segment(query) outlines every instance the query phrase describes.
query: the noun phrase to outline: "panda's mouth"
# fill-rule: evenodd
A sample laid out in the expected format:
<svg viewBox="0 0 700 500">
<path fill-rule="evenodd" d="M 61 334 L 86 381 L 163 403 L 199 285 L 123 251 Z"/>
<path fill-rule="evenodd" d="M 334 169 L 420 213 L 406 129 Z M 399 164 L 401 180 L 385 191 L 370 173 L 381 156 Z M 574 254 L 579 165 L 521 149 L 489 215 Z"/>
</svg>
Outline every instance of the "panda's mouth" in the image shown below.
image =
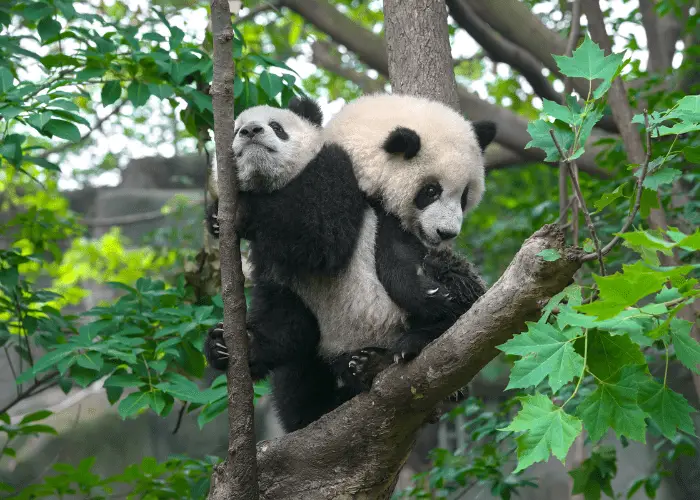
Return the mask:
<svg viewBox="0 0 700 500">
<path fill-rule="evenodd" d="M 435 248 L 439 247 L 442 242 L 438 237 L 438 239 L 430 238 L 427 234 L 420 225 L 418 228 L 419 238 L 426 246 L 430 247 Z"/>
</svg>

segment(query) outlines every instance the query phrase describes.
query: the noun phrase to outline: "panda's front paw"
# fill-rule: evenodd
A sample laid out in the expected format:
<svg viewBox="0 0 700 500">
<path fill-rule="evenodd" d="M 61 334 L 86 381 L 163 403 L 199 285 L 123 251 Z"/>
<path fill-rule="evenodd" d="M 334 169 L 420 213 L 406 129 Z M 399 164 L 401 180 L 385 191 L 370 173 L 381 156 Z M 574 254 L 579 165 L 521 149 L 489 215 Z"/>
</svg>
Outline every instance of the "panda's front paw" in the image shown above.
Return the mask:
<svg viewBox="0 0 700 500">
<path fill-rule="evenodd" d="M 228 350 L 225 344 L 224 337 L 223 323 L 220 322 L 208 331 L 204 346 L 204 353 L 209 365 L 218 370 L 223 371 L 227 370 L 229 355 Z"/>
<path fill-rule="evenodd" d="M 392 358 L 391 354 L 387 349 L 371 347 L 367 347 L 349 353 L 341 357 L 338 361 L 340 373 L 340 378 L 343 384 L 354 388 L 359 392 L 365 391 L 369 390 L 376 375 L 392 364 Z"/>
<path fill-rule="evenodd" d="M 216 214 L 212 214 L 211 217 L 211 231 L 213 236 L 217 238 L 220 236 L 220 228 L 218 220 L 218 215 Z"/>
<path fill-rule="evenodd" d="M 430 342 L 422 336 L 414 335 L 406 335 L 399 340 L 393 351 L 393 359 L 395 363 L 409 362 L 419 355 L 423 348 Z"/>
</svg>

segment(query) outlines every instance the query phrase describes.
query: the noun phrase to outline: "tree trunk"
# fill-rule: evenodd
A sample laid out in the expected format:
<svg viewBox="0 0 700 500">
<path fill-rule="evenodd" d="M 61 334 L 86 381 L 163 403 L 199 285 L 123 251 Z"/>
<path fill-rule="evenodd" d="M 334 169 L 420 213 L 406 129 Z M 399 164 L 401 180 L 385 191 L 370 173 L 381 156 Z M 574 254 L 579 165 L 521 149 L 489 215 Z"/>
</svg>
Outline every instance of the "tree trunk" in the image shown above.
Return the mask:
<svg viewBox="0 0 700 500">
<path fill-rule="evenodd" d="M 232 148 L 234 125 L 234 88 L 233 33 L 229 0 L 211 0 L 211 9 L 213 44 L 213 79 L 211 89 L 213 103 L 219 198 L 220 250 L 222 297 L 224 304 L 224 336 L 229 355 L 229 362 L 227 374 L 228 394 L 228 453 L 224 463 L 216 467 L 212 477 L 209 498 L 213 500 L 257 500 L 259 495 L 253 412 L 253 388 L 248 365 L 248 345 L 246 331 L 246 306 L 244 294 L 244 282 L 239 241 L 235 228 L 235 218 L 238 196 L 237 168 Z"/>
<path fill-rule="evenodd" d="M 384 0 L 385 31 L 389 68 L 389 74 L 393 92 L 421 96 L 446 104 L 456 110 L 461 109 L 457 91 L 449 38 L 445 0 Z"/>
</svg>

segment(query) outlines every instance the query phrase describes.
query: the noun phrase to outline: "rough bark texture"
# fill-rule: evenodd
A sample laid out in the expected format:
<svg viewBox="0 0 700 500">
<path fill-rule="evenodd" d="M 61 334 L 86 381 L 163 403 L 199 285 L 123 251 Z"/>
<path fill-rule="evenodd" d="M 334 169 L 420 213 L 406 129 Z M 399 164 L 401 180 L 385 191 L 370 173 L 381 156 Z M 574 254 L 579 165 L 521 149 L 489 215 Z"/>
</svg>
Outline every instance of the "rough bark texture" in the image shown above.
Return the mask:
<svg viewBox="0 0 700 500">
<path fill-rule="evenodd" d="M 389 57 L 388 69 L 393 92 L 423 96 L 443 103 L 458 111 L 460 104 L 457 92 L 449 38 L 445 0 L 384 0 L 385 35 Z"/>
<path fill-rule="evenodd" d="M 234 226 L 238 188 L 235 159 L 232 149 L 234 125 L 234 87 L 233 34 L 229 4 L 227 0 L 212 0 L 211 5 L 213 44 L 213 79 L 211 90 L 213 102 L 219 198 L 220 248 L 222 295 L 224 306 L 224 337 L 230 356 L 227 374 L 229 431 L 228 453 L 225 462 L 216 468 L 213 474 L 209 498 L 213 500 L 256 500 L 259 496 L 253 413 L 253 388 L 248 366 L 248 347 L 246 331 L 244 284 L 239 242 Z"/>
<path fill-rule="evenodd" d="M 450 394 L 463 386 L 497 355 L 496 347 L 524 329 L 525 321 L 536 319 L 543 304 L 572 281 L 573 275 L 579 267 L 581 254 L 578 250 L 566 248 L 562 231 L 554 226 L 545 226 L 526 240 L 503 275 L 477 303 L 451 329 L 430 345 L 413 361 L 405 365 L 394 365 L 379 375 L 370 392 L 361 394 L 307 427 L 278 439 L 258 443 L 259 479 L 262 499 L 310 500 L 323 499 L 384 499 L 390 497 L 399 471 L 412 447 L 417 432 L 439 403 Z M 546 262 L 536 254 L 545 249 L 558 249 L 563 257 L 555 262 Z"/>
<path fill-rule="evenodd" d="M 339 44 L 343 45 L 356 54 L 358 58 L 384 76 L 390 75 L 385 40 L 349 19 L 331 5 L 322 0 L 282 0 L 281 4 L 296 12 L 329 36 Z M 541 161 L 544 157 L 543 151 L 536 149 L 524 149 L 531 138 L 527 130 L 527 120 L 507 109 L 490 103 L 481 99 L 459 84 L 457 88 L 462 110 L 470 120 L 490 120 L 496 122 L 498 129 L 496 142 L 522 156 L 526 160 Z M 586 153 L 576 161 L 580 170 L 598 177 L 609 177 L 607 173 L 596 165 L 595 157 L 602 149 L 592 145 L 595 141 L 610 135 L 594 131 L 586 147 Z"/>
</svg>

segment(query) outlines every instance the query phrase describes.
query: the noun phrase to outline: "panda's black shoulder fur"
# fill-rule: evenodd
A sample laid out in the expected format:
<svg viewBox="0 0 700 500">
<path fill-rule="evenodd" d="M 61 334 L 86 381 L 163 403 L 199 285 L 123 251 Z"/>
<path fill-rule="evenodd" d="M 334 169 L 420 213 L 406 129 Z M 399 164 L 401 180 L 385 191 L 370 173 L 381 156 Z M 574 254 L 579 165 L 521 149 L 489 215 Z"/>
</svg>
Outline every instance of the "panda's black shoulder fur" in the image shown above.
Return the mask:
<svg viewBox="0 0 700 500">
<path fill-rule="evenodd" d="M 327 144 L 296 178 L 279 190 L 269 193 L 242 193 L 240 199 L 245 208 L 243 226 L 243 236 L 255 242 L 253 252 L 256 265 L 283 274 L 282 278 L 297 279 L 300 274 L 311 273 L 334 274 L 346 268 L 354 252 L 364 217 L 366 202 L 355 177 L 349 156 L 339 145 Z"/>
<path fill-rule="evenodd" d="M 299 116 L 307 120 L 318 127 L 322 127 L 323 118 L 323 114 L 321 109 L 317 102 L 306 96 L 295 96 L 288 102 L 288 109 Z"/>
</svg>

